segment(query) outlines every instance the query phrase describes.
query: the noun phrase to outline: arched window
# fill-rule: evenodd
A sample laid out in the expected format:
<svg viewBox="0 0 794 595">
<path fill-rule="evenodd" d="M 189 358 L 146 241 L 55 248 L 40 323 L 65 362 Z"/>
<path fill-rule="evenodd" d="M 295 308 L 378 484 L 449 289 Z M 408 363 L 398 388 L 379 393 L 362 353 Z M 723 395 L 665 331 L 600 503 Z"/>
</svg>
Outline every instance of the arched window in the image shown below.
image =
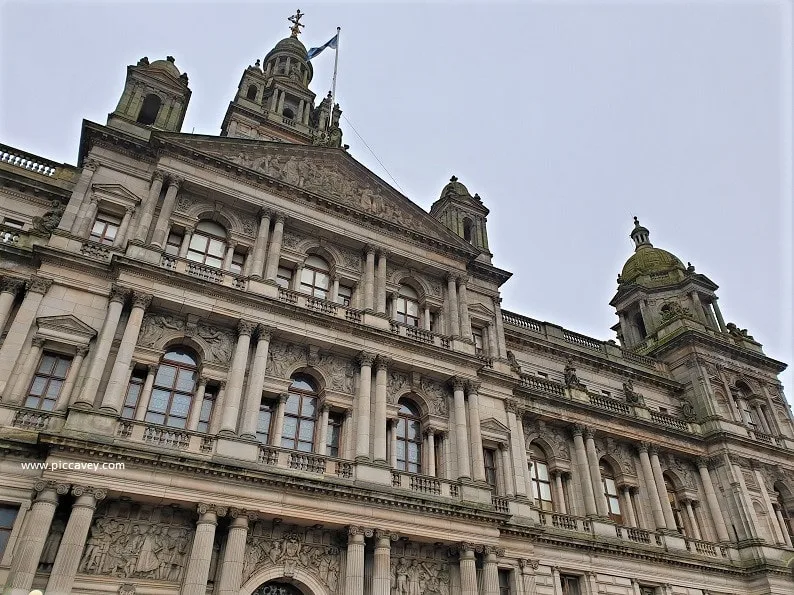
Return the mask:
<svg viewBox="0 0 794 595">
<path fill-rule="evenodd" d="M 187 255 L 188 260 L 190 260 L 211 266 L 217 268 L 221 268 L 225 254 L 227 233 L 224 227 L 212 221 L 205 220 L 198 223 L 191 238 Z"/>
<path fill-rule="evenodd" d="M 155 121 L 161 106 L 162 101 L 158 95 L 154 94 L 149 94 L 145 97 L 137 118 L 137 122 L 146 125 L 152 125 Z"/>
<path fill-rule="evenodd" d="M 282 582 L 272 581 L 261 586 L 254 591 L 252 595 L 303 595 L 302 591 L 292 584 Z"/>
<path fill-rule="evenodd" d="M 153 389 L 145 418 L 145 421 L 182 429 L 186 428 L 188 418 L 195 390 L 198 373 L 198 360 L 191 350 L 183 347 L 176 347 L 168 351 L 161 360 L 155 377 Z"/>
<path fill-rule="evenodd" d="M 642 339 L 645 339 L 647 335 L 647 332 L 642 315 L 641 313 L 636 313 L 634 319 L 635 325 Z"/>
<path fill-rule="evenodd" d="M 399 291 L 395 308 L 395 317 L 397 321 L 410 326 L 419 327 L 419 297 L 416 291 L 411 287 L 407 285 L 401 285 Z"/>
<path fill-rule="evenodd" d="M 420 413 L 416 405 L 402 398 L 399 403 L 396 443 L 396 454 L 397 468 L 412 473 L 421 473 L 421 459 L 422 441 Z"/>
<path fill-rule="evenodd" d="M 463 222 L 463 237 L 466 242 L 472 243 L 474 239 L 473 227 L 473 223 L 471 219 L 466 218 Z"/>
<path fill-rule="evenodd" d="M 601 472 L 603 492 L 607 502 L 608 510 L 608 514 L 611 519 L 618 524 L 622 524 L 623 520 L 620 506 L 620 502 L 614 472 L 609 464 L 602 460 L 600 467 Z"/>
<path fill-rule="evenodd" d="M 794 528 L 792 524 L 789 512 L 783 495 L 780 489 L 775 486 L 775 492 L 776 498 L 773 507 L 775 510 L 781 530 L 784 534 L 788 534 L 792 541 L 794 541 Z"/>
<path fill-rule="evenodd" d="M 252 84 L 247 88 L 246 98 L 253 101 L 256 100 L 258 90 L 256 85 Z"/>
<path fill-rule="evenodd" d="M 307 452 L 313 452 L 315 433 L 318 395 L 314 379 L 304 374 L 297 374 L 292 377 L 292 382 L 289 388 L 287 401 L 284 406 L 284 415 L 281 447 Z"/>
<path fill-rule="evenodd" d="M 673 483 L 667 475 L 663 475 L 666 492 L 666 496 L 670 504 L 673 514 L 677 530 L 686 536 L 689 536 L 679 500 Z"/>
<path fill-rule="evenodd" d="M 318 256 L 311 255 L 306 260 L 301 275 L 301 281 L 300 290 L 302 292 L 321 299 L 327 299 L 329 290 L 330 278 L 329 272 L 330 268 L 327 262 Z"/>
<path fill-rule="evenodd" d="M 282 115 L 285 117 L 290 119 L 294 119 L 295 117 L 295 113 L 291 108 L 287 107 L 284 107 Z"/>
<path fill-rule="evenodd" d="M 551 483 L 546 455 L 542 450 L 535 445 L 531 445 L 530 450 L 531 455 L 530 470 L 533 497 L 538 507 L 545 511 L 553 511 L 554 507 L 552 495 Z"/>
</svg>

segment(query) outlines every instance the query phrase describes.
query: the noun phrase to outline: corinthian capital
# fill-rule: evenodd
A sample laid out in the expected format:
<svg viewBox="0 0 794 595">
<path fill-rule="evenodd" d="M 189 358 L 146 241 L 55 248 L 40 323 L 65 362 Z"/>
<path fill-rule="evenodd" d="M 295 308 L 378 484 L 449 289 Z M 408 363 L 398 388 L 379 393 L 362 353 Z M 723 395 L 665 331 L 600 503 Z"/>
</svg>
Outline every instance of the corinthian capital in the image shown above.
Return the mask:
<svg viewBox="0 0 794 595">
<path fill-rule="evenodd" d="M 459 376 L 456 376 L 451 379 L 453 390 L 458 391 L 464 391 L 466 387 L 467 383 L 467 379 Z"/>
<path fill-rule="evenodd" d="M 372 366 L 376 356 L 374 354 L 367 352 L 363 351 L 359 353 L 357 358 L 359 363 L 362 367 L 365 366 Z"/>
<path fill-rule="evenodd" d="M 114 285 L 111 290 L 109 301 L 112 302 L 122 303 L 123 304 L 126 300 L 130 293 L 129 289 Z"/>
<path fill-rule="evenodd" d="M 251 336 L 256 328 L 256 323 L 244 320 L 240 320 L 238 324 L 238 336 Z"/>
<path fill-rule="evenodd" d="M 387 371 L 389 366 L 391 363 L 391 358 L 387 356 L 382 355 L 378 355 L 376 359 L 376 370 L 383 370 Z"/>
<path fill-rule="evenodd" d="M 29 283 L 28 291 L 44 295 L 48 290 L 53 283 L 52 279 L 49 279 L 37 276 L 32 276 Z"/>
<path fill-rule="evenodd" d="M 478 393 L 482 383 L 478 380 L 471 379 L 467 381 L 467 390 L 469 394 Z"/>
<path fill-rule="evenodd" d="M 17 279 L 9 277 L 4 277 L 0 283 L 0 292 L 4 293 L 8 293 L 17 294 L 20 289 L 24 287 L 24 281 L 20 279 Z"/>
<path fill-rule="evenodd" d="M 152 295 L 150 294 L 135 291 L 133 294 L 132 301 L 132 308 L 139 308 L 145 310 L 149 307 L 152 299 Z"/>
</svg>

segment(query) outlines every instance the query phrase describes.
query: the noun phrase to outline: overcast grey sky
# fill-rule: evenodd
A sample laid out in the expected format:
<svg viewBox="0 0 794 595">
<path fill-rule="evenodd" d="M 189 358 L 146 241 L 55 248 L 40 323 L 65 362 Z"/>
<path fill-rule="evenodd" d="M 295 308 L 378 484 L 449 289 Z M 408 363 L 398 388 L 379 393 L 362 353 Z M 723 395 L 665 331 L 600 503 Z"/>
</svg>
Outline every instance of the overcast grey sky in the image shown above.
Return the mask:
<svg viewBox="0 0 794 595">
<path fill-rule="evenodd" d="M 718 283 L 722 313 L 764 344 L 767 355 L 791 363 L 792 355 L 791 7 L 788 1 L 694 2 L 554 2 L 513 4 L 315 3 L 4 2 L 1 8 L 0 140 L 58 161 L 75 163 L 82 117 L 103 124 L 122 92 L 127 66 L 146 54 L 151 60 L 173 55 L 180 70 L 188 73 L 193 94 L 183 131 L 216 135 L 244 68 L 263 56 L 289 31 L 286 19 L 299 6 L 306 14 L 302 39 L 307 46 L 323 44 L 341 26 L 338 96 L 343 111 L 410 198 L 427 210 L 453 173 L 490 207 L 489 232 L 495 264 L 515 273 L 504 289 L 504 307 L 606 340 L 617 317 L 608 303 L 616 288 L 616 275 L 632 252 L 631 217 L 635 213 L 651 232 L 651 239 Z M 334 54 L 329 50 L 315 60 L 314 90 L 320 97 L 329 90 Z M 353 155 L 385 179 L 390 180 L 343 119 L 344 135 Z M 791 370 L 783 378 L 790 401 L 794 390 Z"/>
</svg>

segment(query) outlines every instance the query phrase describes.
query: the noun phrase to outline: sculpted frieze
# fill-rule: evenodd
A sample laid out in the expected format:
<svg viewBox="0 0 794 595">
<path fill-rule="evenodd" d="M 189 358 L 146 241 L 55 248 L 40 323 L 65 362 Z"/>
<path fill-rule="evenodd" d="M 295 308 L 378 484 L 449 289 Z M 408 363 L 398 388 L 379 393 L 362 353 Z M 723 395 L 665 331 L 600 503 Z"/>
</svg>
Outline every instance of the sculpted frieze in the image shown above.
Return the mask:
<svg viewBox="0 0 794 595">
<path fill-rule="evenodd" d="M 427 403 L 431 414 L 436 415 L 445 416 L 448 410 L 447 403 L 448 392 L 442 384 L 428 378 L 422 377 L 419 388 L 427 399 Z"/>
<path fill-rule="evenodd" d="M 685 488 L 695 490 L 698 488 L 693 474 L 693 468 L 691 464 L 685 460 L 679 458 L 672 455 L 667 456 L 667 464 L 668 468 L 675 473 Z"/>
<path fill-rule="evenodd" d="M 339 587 L 340 565 L 340 552 L 337 542 L 337 535 L 329 531 L 310 529 L 300 527 L 278 525 L 271 527 L 269 523 L 260 522 L 254 524 L 249 532 L 244 556 L 243 571 L 243 581 L 247 580 L 255 573 L 272 566 L 283 566 L 283 574 L 288 577 L 293 575 L 298 568 L 315 576 L 334 594 Z"/>
<path fill-rule="evenodd" d="M 408 375 L 402 372 L 390 370 L 388 375 L 387 390 L 387 401 L 391 404 L 396 404 L 400 396 L 401 396 L 411 391 L 411 383 Z"/>
<path fill-rule="evenodd" d="M 307 363 L 307 351 L 305 347 L 280 341 L 272 341 L 269 347 L 266 371 L 268 375 L 280 378 L 287 378 L 290 372 L 299 362 L 303 363 Z"/>
<path fill-rule="evenodd" d="M 204 347 L 204 362 L 215 363 L 222 365 L 229 365 L 235 340 L 234 334 L 228 330 L 215 327 L 200 321 L 189 324 L 183 319 L 169 314 L 162 314 L 152 313 L 144 316 L 137 344 L 142 347 L 161 349 L 167 341 L 181 336 L 190 337 Z"/>
<path fill-rule="evenodd" d="M 410 542 L 406 543 L 397 542 L 392 546 L 390 560 L 391 582 L 391 591 L 397 595 L 423 595 L 428 594 L 449 595 L 451 589 L 450 570 L 450 560 L 448 550 L 430 545 L 422 545 Z"/>
<path fill-rule="evenodd" d="M 326 380 L 327 387 L 331 389 L 346 393 L 353 393 L 355 366 L 351 360 L 328 353 L 320 353 L 314 365 L 318 369 L 320 370 Z"/>
</svg>

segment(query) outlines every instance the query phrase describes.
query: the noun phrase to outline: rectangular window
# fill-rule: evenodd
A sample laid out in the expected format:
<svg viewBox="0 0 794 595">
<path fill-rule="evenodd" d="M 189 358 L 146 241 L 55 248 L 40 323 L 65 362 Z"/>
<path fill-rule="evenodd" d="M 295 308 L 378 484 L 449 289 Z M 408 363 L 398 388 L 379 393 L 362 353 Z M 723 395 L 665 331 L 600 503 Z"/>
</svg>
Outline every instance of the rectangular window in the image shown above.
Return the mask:
<svg viewBox="0 0 794 595">
<path fill-rule="evenodd" d="M 352 288 L 347 286 L 339 285 L 338 292 L 337 302 L 344 306 L 349 307 L 351 303 L 352 297 Z"/>
<path fill-rule="evenodd" d="M 171 231 L 168 236 L 168 237 L 165 249 L 166 254 L 178 256 L 183 240 L 183 236 L 177 232 Z"/>
<path fill-rule="evenodd" d="M 265 444 L 269 444 L 269 436 L 272 419 L 275 408 L 275 402 L 268 400 L 262 400 L 260 406 L 256 435 L 259 442 Z"/>
<path fill-rule="evenodd" d="M 510 571 L 506 569 L 498 569 L 499 595 L 510 595 L 511 592 L 510 587 Z"/>
<path fill-rule="evenodd" d="M 292 279 L 293 271 L 285 267 L 278 266 L 276 282 L 278 286 L 289 290 Z"/>
<path fill-rule="evenodd" d="M 121 417 L 125 419 L 133 419 L 140 399 L 147 372 L 144 370 L 134 370 L 130 379 L 122 411 Z"/>
<path fill-rule="evenodd" d="M 234 252 L 232 258 L 230 266 L 230 272 L 236 274 L 242 274 L 243 267 L 245 260 L 245 254 L 238 252 Z"/>
<path fill-rule="evenodd" d="M 121 222 L 120 218 L 114 216 L 109 214 L 100 212 L 97 215 L 90 233 L 90 240 L 103 244 L 112 245 L 116 237 Z"/>
<path fill-rule="evenodd" d="M 209 389 L 206 389 L 201 406 L 197 428 L 197 431 L 205 433 L 209 431 L 209 427 L 213 412 L 215 401 L 215 393 Z"/>
<path fill-rule="evenodd" d="M 24 406 L 49 411 L 53 410 L 71 364 L 72 357 L 45 351 L 40 360 L 39 365 L 30 386 Z"/>
<path fill-rule="evenodd" d="M 497 486 L 496 454 L 495 449 L 485 448 L 483 450 L 483 456 L 485 471 L 485 478 L 491 489 L 495 490 Z"/>
<path fill-rule="evenodd" d="M 9 218 L 4 218 L 3 223 L 5 226 L 17 229 L 23 229 L 24 223 L 21 221 Z"/>
<path fill-rule="evenodd" d="M 560 577 L 562 589 L 562 595 L 582 595 L 580 587 L 580 580 L 578 576 L 562 575 Z"/>
<path fill-rule="evenodd" d="M 640 589 L 641 595 L 656 595 L 656 588 L 654 587 L 641 586 Z"/>
<path fill-rule="evenodd" d="M 343 422 L 343 417 L 341 413 L 330 412 L 328 419 L 328 424 L 326 448 L 326 452 L 328 456 L 339 457 L 340 455 L 341 434 Z"/>
<path fill-rule="evenodd" d="M 472 328 L 472 336 L 474 343 L 475 349 L 475 353 L 479 355 L 484 352 L 483 331 L 481 328 Z"/>
<path fill-rule="evenodd" d="M 18 512 L 18 506 L 4 504 L 0 504 L 0 558 L 3 555 L 12 531 Z"/>
</svg>

